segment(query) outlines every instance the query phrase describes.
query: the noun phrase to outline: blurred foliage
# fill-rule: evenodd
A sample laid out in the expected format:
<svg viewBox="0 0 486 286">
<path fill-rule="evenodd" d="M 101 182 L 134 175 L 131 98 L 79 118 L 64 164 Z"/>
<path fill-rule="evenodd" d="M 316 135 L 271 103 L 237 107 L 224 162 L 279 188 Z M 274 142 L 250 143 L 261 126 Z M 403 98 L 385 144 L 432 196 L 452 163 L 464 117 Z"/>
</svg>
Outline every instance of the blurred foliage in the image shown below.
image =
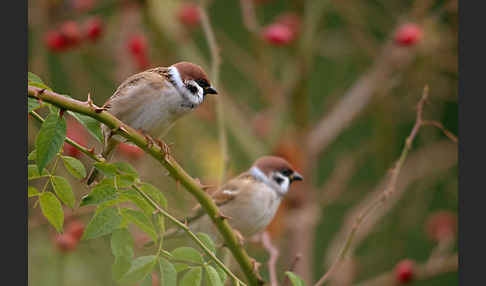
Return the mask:
<svg viewBox="0 0 486 286">
<path fill-rule="evenodd" d="M 313 38 L 315 45 L 309 71 L 304 80 L 308 126 L 297 126 L 285 109 L 279 110 L 285 92 L 292 93 L 291 80 L 301 71 L 296 68 L 301 59 L 298 39 L 286 46 L 272 46 L 248 31 L 243 23 L 240 1 L 213 0 L 209 3 L 208 14 L 221 50 L 222 63 L 217 88 L 222 90 L 223 101 L 241 112 L 250 132 L 266 149 L 254 154 L 241 143 L 233 114 L 225 114 L 230 160 L 228 176 L 233 176 L 247 169 L 258 156 L 271 151 L 301 128 L 310 128 L 331 111 L 343 96 L 376 61 L 385 42 L 391 37 L 396 26 L 405 21 L 421 21 L 423 29 L 423 39 L 415 48 L 416 54 L 411 63 L 395 70 L 390 77 L 376 88 L 370 103 L 328 147 L 314 158 L 316 169 L 312 171 L 311 182 L 318 191 L 330 179 L 335 168 L 347 157 L 354 158 L 354 172 L 345 183 L 344 190 L 338 198 L 321 210 L 315 233 L 312 267 L 313 282 L 328 268 L 324 258 L 348 211 L 374 189 L 398 157 L 415 120 L 415 106 L 425 84 L 430 86 L 430 97 L 425 109 L 425 118 L 439 121 L 454 134 L 458 132 L 457 55 L 457 1 L 403 1 L 395 0 L 327 1 Z M 89 92 L 96 104 L 102 105 L 124 79 L 140 70 L 128 47 L 130 36 L 141 34 L 147 38 L 149 67 L 167 66 L 177 61 L 186 60 L 197 63 L 210 70 L 210 56 L 203 30 L 199 27 L 188 28 L 181 24 L 176 15 L 183 1 L 170 0 L 164 1 L 97 0 L 89 10 L 74 9 L 77 0 L 28 0 L 28 70 L 37 74 L 54 90 L 84 101 Z M 407 257 L 424 263 L 436 244 L 425 235 L 424 224 L 428 215 L 438 210 L 448 210 L 457 213 L 457 161 L 453 167 L 418 179 L 408 186 L 403 197 L 354 252 L 355 267 L 353 281 L 358 282 L 391 270 L 398 261 Z M 54 229 L 43 220 L 38 208 L 29 201 L 29 285 L 114 285 L 111 276 L 112 257 L 107 239 L 103 238 L 82 242 L 73 253 L 61 254 L 52 243 Z M 192 176 L 207 184 L 215 184 L 222 167 L 217 125 L 216 99 L 209 97 L 197 111 L 179 120 L 165 140 L 173 143 L 173 155 Z M 137 169 L 143 179 L 164 191 L 173 214 L 180 216 L 187 214 L 194 205 L 194 200 L 165 175 L 159 164 L 147 156 L 133 158 L 118 152 L 114 160 L 130 161 Z M 59 28 L 65 20 L 73 20 L 81 25 L 92 16 L 99 16 L 103 22 L 102 36 L 94 42 L 83 39 L 79 45 L 63 52 L 53 52 L 46 47 L 46 31 Z M 292 11 L 303 17 L 305 5 L 314 1 L 293 0 L 254 1 L 258 23 L 262 26 L 270 24 L 282 13 Z M 448 139 L 438 129 L 424 126 L 413 145 L 413 151 Z M 278 266 L 281 280 L 293 259 L 285 250 L 287 236 L 284 230 L 274 236 L 275 244 L 282 246 Z M 457 272 L 437 276 L 413 285 L 456 285 L 458 280 Z M 264 263 L 269 256 L 259 245 L 249 242 L 249 254 Z M 39 123 L 29 119 L 29 152 L 33 150 Z M 88 190 L 82 183 L 70 178 L 78 202 Z M 72 214 L 87 223 L 92 214 L 75 208 Z M 260 76 L 266 73 L 272 75 L 282 95 Z M 100 150 L 99 144 L 86 132 L 86 145 Z M 136 253 L 143 254 L 142 243 L 146 238 L 139 234 Z M 280 119 L 285 129 L 274 139 L 274 135 Z M 265 263 L 261 270 L 263 278 L 269 278 Z M 80 159 L 88 167 L 93 163 L 85 156 Z M 185 242 L 167 242 L 176 247 Z M 289 139 L 300 143 L 298 137 Z M 39 189 L 43 186 L 32 184 Z"/>
</svg>

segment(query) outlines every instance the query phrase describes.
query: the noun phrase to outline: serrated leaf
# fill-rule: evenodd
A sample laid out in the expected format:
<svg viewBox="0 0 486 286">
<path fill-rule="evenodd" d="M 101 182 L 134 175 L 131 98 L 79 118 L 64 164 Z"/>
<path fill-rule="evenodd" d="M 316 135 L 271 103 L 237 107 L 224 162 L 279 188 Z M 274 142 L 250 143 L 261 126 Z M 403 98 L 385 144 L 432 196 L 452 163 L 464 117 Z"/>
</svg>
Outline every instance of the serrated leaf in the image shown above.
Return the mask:
<svg viewBox="0 0 486 286">
<path fill-rule="evenodd" d="M 135 177 L 132 175 L 126 174 L 128 175 L 116 175 L 115 178 L 115 183 L 118 189 L 119 188 L 127 188 L 133 185 L 135 181 L 136 177 Z"/>
<path fill-rule="evenodd" d="M 124 190 L 120 191 L 120 197 L 128 200 L 134 203 L 139 209 L 143 211 L 143 212 L 147 217 L 151 217 L 152 213 L 156 210 L 155 209 L 152 205 L 148 203 L 146 199 L 141 196 L 137 191 L 130 189 L 128 190 Z"/>
<path fill-rule="evenodd" d="M 51 183 L 56 194 L 61 200 L 62 202 L 72 208 L 74 208 L 75 200 L 74 194 L 72 190 L 71 186 L 67 180 L 63 177 L 57 176 L 52 176 L 50 177 Z"/>
<path fill-rule="evenodd" d="M 289 278 L 293 286 L 306 286 L 305 282 L 297 275 L 289 271 L 286 271 L 285 273 Z"/>
<path fill-rule="evenodd" d="M 201 285 L 202 275 L 202 267 L 193 267 L 184 275 L 180 281 L 180 286 L 197 286 Z"/>
<path fill-rule="evenodd" d="M 77 159 L 73 157 L 69 156 L 61 156 L 62 159 L 65 167 L 73 176 L 79 179 L 83 179 L 86 175 L 86 170 L 83 164 Z"/>
<path fill-rule="evenodd" d="M 126 162 L 115 162 L 113 164 L 121 174 L 128 174 L 137 177 L 139 176 L 137 172 L 133 166 Z"/>
<path fill-rule="evenodd" d="M 175 268 L 174 269 L 174 265 L 164 258 L 160 257 L 159 259 L 160 277 L 160 285 L 163 286 L 168 286 L 177 285 L 177 272 Z"/>
<path fill-rule="evenodd" d="M 45 169 L 42 171 L 42 175 L 39 174 L 39 170 L 37 166 L 34 164 L 29 164 L 28 167 L 28 180 L 36 179 L 44 177 L 49 176 L 49 173 L 47 169 Z"/>
<path fill-rule="evenodd" d="M 113 280 L 118 281 L 123 275 L 127 273 L 130 268 L 131 264 L 131 259 L 127 257 L 123 256 L 117 256 L 119 257 L 115 257 L 115 260 L 112 266 L 112 276 Z"/>
<path fill-rule="evenodd" d="M 120 284 L 132 284 L 143 279 L 147 275 L 151 273 L 157 261 L 157 256 L 153 255 L 145 256 L 139 257 L 132 261 L 129 270 L 123 275 L 119 281 Z"/>
<path fill-rule="evenodd" d="M 85 240 L 94 238 L 102 236 L 111 233 L 118 228 L 121 222 L 122 218 L 118 213 L 117 209 L 113 208 L 105 208 L 94 215 L 84 231 L 82 239 Z"/>
<path fill-rule="evenodd" d="M 108 201 L 117 199 L 119 195 L 117 191 L 113 185 L 108 182 L 112 181 L 114 180 L 110 178 L 104 179 L 92 189 L 92 191 L 81 199 L 80 207 L 81 206 L 94 205 L 102 203 Z"/>
<path fill-rule="evenodd" d="M 37 190 L 38 189 L 32 186 L 28 186 L 28 195 L 29 199 L 31 197 L 40 195 L 40 192 Z"/>
<path fill-rule="evenodd" d="M 44 83 L 40 77 L 35 74 L 31 72 L 28 72 L 28 83 Z"/>
<path fill-rule="evenodd" d="M 129 209 L 124 208 L 126 209 L 122 209 L 122 214 L 128 221 L 133 223 L 138 226 L 141 230 L 148 234 L 154 241 L 157 241 L 157 235 L 153 225 L 151 222 L 143 213 Z"/>
<path fill-rule="evenodd" d="M 183 246 L 175 249 L 171 252 L 173 259 L 178 260 L 180 260 L 190 262 L 197 264 L 201 264 L 205 263 L 200 253 L 196 250 L 194 248 L 188 247 Z M 178 268 L 177 265 L 176 268 Z"/>
<path fill-rule="evenodd" d="M 206 274 L 207 279 L 205 280 L 207 281 L 206 285 L 209 286 L 223 286 L 223 282 L 222 282 L 220 277 L 218 273 L 215 269 L 215 268 L 210 265 L 206 265 L 204 266 L 207 276 Z"/>
<path fill-rule="evenodd" d="M 212 239 L 207 234 L 200 232 L 198 233 L 197 234 L 198 238 L 203 242 L 203 244 L 211 250 L 211 252 L 215 253 L 216 252 L 216 248 L 214 243 Z"/>
<path fill-rule="evenodd" d="M 146 194 L 160 206 L 165 209 L 167 208 L 167 200 L 163 194 L 159 189 L 152 185 L 148 183 L 144 183 L 139 186 L 139 188 Z"/>
<path fill-rule="evenodd" d="M 98 163 L 94 163 L 94 167 L 96 168 L 100 171 L 106 176 L 108 177 L 112 177 L 116 175 L 117 171 L 117 167 L 112 164 L 108 163 L 96 162 Z"/>
<path fill-rule="evenodd" d="M 147 275 L 142 281 L 139 285 L 140 286 L 150 286 L 154 285 L 152 283 L 152 275 Z"/>
<path fill-rule="evenodd" d="M 116 230 L 112 233 L 111 240 L 111 246 L 112 254 L 116 257 L 120 256 L 124 256 L 131 259 L 134 255 L 133 247 L 134 243 L 133 238 L 127 228 L 121 228 Z"/>
<path fill-rule="evenodd" d="M 103 143 L 103 137 L 100 122 L 93 118 L 88 116 L 70 111 L 68 113 L 73 116 L 76 120 L 82 124 L 95 139 L 101 143 Z"/>
<path fill-rule="evenodd" d="M 51 224 L 55 227 L 58 232 L 62 232 L 64 220 L 64 215 L 63 210 L 61 204 L 54 194 L 50 192 L 43 192 L 39 197 L 40 207 L 43 214 Z"/>
<path fill-rule="evenodd" d="M 28 156 L 28 160 L 31 161 L 35 161 L 36 159 L 36 150 L 34 149 Z"/>
<path fill-rule="evenodd" d="M 62 147 L 66 136 L 66 123 L 64 119 L 59 117 L 58 114 L 50 113 L 45 120 L 40 129 L 36 139 L 36 147 L 37 151 L 36 158 L 37 165 L 39 169 L 40 173 L 44 168 L 56 155 Z"/>
</svg>

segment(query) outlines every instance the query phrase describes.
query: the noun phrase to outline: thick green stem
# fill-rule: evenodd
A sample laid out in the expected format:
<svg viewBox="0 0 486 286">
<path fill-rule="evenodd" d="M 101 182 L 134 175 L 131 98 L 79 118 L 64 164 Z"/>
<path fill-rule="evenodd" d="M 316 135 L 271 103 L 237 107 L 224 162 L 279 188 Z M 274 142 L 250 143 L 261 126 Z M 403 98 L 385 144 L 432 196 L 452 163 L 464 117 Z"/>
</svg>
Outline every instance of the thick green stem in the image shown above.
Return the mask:
<svg viewBox="0 0 486 286">
<path fill-rule="evenodd" d="M 168 170 L 170 176 L 175 180 L 181 183 L 187 191 L 193 195 L 211 219 L 215 225 L 225 241 L 225 245 L 229 248 L 235 259 L 239 264 L 248 280 L 250 285 L 258 285 L 262 283 L 253 269 L 253 264 L 245 250 L 241 246 L 233 230 L 227 221 L 220 215 L 219 210 L 213 200 L 187 172 L 177 163 L 173 157 L 165 153 L 155 144 L 148 144 L 144 136 L 109 113 L 104 111 L 97 112 L 94 107 L 86 102 L 82 102 L 47 90 L 43 90 L 37 87 L 32 86 L 28 86 L 28 97 L 38 99 L 52 104 L 62 109 L 69 110 L 92 117 L 109 127 L 117 134 L 125 138 L 139 147 L 154 158 Z"/>
</svg>

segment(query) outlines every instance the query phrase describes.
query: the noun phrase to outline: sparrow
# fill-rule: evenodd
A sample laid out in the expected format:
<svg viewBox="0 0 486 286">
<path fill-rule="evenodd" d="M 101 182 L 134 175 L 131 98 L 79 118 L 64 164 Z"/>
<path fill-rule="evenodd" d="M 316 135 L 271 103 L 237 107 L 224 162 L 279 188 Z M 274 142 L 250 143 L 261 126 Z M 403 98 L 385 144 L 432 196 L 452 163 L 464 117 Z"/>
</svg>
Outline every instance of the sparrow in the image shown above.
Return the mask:
<svg viewBox="0 0 486 286">
<path fill-rule="evenodd" d="M 228 223 L 236 230 L 236 234 L 241 241 L 265 229 L 272 220 L 282 200 L 288 192 L 293 181 L 303 181 L 303 176 L 296 172 L 290 164 L 283 158 L 274 156 L 263 156 L 256 160 L 250 169 L 231 179 L 214 192 L 211 196 L 219 208 L 220 214 L 224 218 L 228 219 Z M 212 238 L 215 243 L 221 243 L 222 239 L 217 229 L 209 217 L 202 210 L 200 206 L 196 206 L 195 215 L 184 220 L 194 233 L 202 232 L 207 234 Z M 179 230 L 174 232 L 168 231 L 165 236 L 174 236 L 177 231 L 179 235 L 183 233 Z"/>
<path fill-rule="evenodd" d="M 175 121 L 196 108 L 202 104 L 207 94 L 217 94 L 217 92 L 211 85 L 207 75 L 201 67 L 193 63 L 181 61 L 168 67 L 157 67 L 136 74 L 129 77 L 118 87 L 114 93 L 105 103 L 102 108 L 126 124 L 139 131 L 151 142 L 156 141 L 164 150 L 168 150 L 167 145 L 158 139 L 166 134 L 173 125 Z M 108 161 L 117 145 L 124 139 L 120 136 L 113 134 L 108 126 L 102 125 L 102 131 L 104 139 L 103 149 L 101 155 Z M 98 172 L 94 167 L 86 182 L 90 185 L 98 176 Z"/>
</svg>

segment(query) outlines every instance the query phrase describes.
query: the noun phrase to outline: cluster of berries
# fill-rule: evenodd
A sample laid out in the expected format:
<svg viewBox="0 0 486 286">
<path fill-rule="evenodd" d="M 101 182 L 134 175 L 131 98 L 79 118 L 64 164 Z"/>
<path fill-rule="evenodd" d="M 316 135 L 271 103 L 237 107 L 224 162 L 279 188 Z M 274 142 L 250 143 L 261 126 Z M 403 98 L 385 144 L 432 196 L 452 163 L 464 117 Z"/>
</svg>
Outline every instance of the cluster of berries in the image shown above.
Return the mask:
<svg viewBox="0 0 486 286">
<path fill-rule="evenodd" d="M 82 42 L 86 41 L 95 42 L 99 39 L 103 32 L 103 22 L 100 17 L 95 16 L 86 20 L 82 25 L 75 21 L 69 20 L 64 22 L 56 29 L 49 30 L 45 36 L 45 42 L 48 49 L 53 52 L 62 52 L 70 50 L 79 46 Z"/>
</svg>

